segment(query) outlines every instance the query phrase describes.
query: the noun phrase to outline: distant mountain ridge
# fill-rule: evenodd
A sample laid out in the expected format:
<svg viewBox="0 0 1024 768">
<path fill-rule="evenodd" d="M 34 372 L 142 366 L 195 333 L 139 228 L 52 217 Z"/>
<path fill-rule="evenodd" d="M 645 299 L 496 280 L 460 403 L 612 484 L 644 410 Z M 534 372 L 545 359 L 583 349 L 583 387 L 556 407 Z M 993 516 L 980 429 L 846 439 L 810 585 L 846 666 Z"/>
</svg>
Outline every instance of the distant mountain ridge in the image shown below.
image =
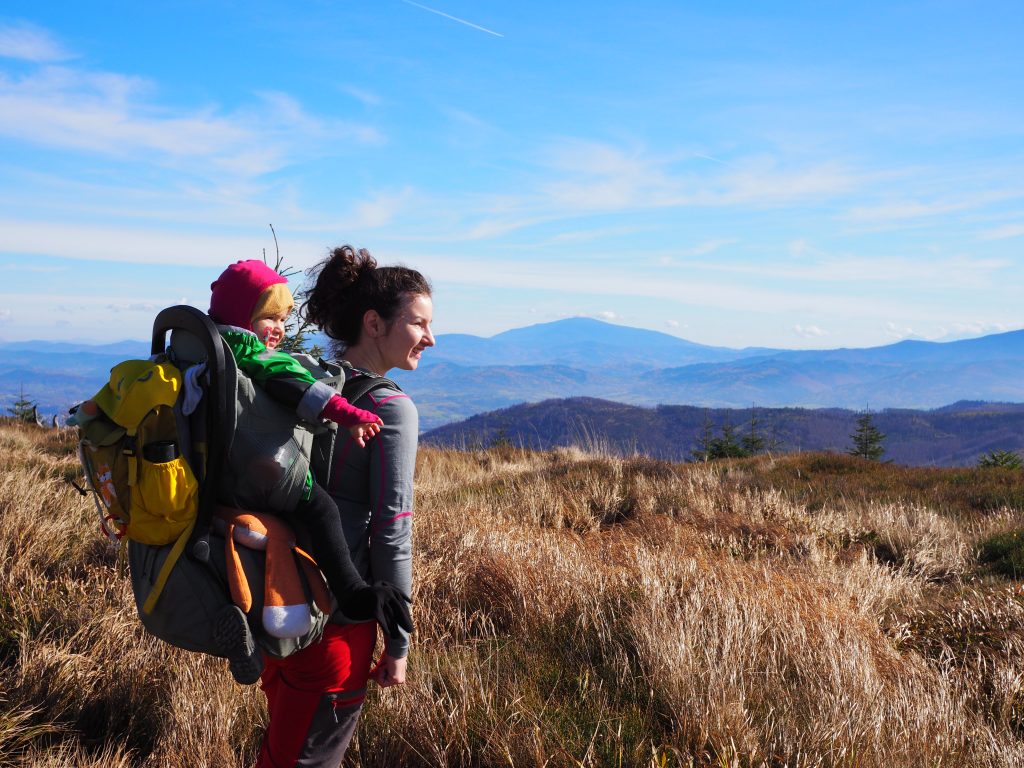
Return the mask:
<svg viewBox="0 0 1024 768">
<path fill-rule="evenodd" d="M 957 401 L 1024 402 L 1024 329 L 954 342 L 903 341 L 879 347 L 802 350 L 759 348 L 732 349 L 699 344 L 659 332 L 622 326 L 587 318 L 572 318 L 505 331 L 489 338 L 463 334 L 440 334 L 436 347 L 425 352 L 418 372 L 393 371 L 392 375 L 417 402 L 424 431 L 474 415 L 515 404 L 555 398 L 590 397 L 643 406 L 670 404 L 703 407 L 813 407 L 934 409 Z M 127 341 L 105 345 L 41 342 L 0 343 L 0 412 L 18 396 L 20 386 L 47 413 L 64 412 L 71 403 L 95 393 L 112 365 L 127 357 L 148 355 L 148 341 Z M 314 334 L 309 340 L 326 348 L 326 337 Z"/>
<path fill-rule="evenodd" d="M 809 409 L 785 408 L 710 409 L 691 406 L 636 407 L 593 398 L 571 398 L 519 405 L 471 417 L 464 422 L 442 426 L 426 433 L 421 440 L 428 444 L 461 448 L 493 445 L 497 440 L 538 450 L 571 445 L 591 446 L 625 455 L 635 453 L 673 461 L 691 460 L 706 428 L 718 437 L 724 425 L 732 425 L 738 439 L 750 431 L 752 420 L 756 432 L 774 452 L 815 451 L 844 452 L 851 446 L 858 412 L 834 408 Z M 886 435 L 884 459 L 907 465 L 946 466 L 972 466 L 989 450 L 1024 451 L 1024 404 L 961 402 L 930 411 L 894 409 L 872 413 L 873 424 Z"/>
<path fill-rule="evenodd" d="M 907 340 L 879 347 L 800 350 L 760 348 L 731 349 L 695 344 L 663 333 L 619 326 L 591 319 L 574 318 L 509 331 L 488 339 L 473 336 L 439 337 L 437 347 L 425 352 L 419 373 L 395 372 L 395 377 L 419 404 L 425 430 L 492 408 L 559 397 L 592 397 L 636 405 L 670 404 L 738 408 L 750 406 L 779 407 L 905 408 L 932 409 L 962 400 L 1024 402 L 1024 329 L 948 343 Z M 522 361 L 545 366 L 543 376 Z"/>
</svg>

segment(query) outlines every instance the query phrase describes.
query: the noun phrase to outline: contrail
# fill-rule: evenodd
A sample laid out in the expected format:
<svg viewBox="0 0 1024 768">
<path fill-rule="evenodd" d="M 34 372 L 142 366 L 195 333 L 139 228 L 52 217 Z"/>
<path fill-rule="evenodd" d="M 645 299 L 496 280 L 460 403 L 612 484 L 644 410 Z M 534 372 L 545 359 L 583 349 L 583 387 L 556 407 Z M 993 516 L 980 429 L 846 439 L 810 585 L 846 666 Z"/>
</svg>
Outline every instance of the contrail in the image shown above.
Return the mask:
<svg viewBox="0 0 1024 768">
<path fill-rule="evenodd" d="M 711 156 L 703 154 L 697 153 L 692 156 L 699 158 L 715 162 L 724 165 L 728 167 L 734 167 L 733 165 L 727 162 Z"/>
<path fill-rule="evenodd" d="M 503 35 L 486 28 L 457 17 L 450 15 L 439 10 L 434 9 L 409 0 L 402 0 L 407 4 L 438 15 L 462 24 L 498 37 L 504 37 Z"/>
</svg>

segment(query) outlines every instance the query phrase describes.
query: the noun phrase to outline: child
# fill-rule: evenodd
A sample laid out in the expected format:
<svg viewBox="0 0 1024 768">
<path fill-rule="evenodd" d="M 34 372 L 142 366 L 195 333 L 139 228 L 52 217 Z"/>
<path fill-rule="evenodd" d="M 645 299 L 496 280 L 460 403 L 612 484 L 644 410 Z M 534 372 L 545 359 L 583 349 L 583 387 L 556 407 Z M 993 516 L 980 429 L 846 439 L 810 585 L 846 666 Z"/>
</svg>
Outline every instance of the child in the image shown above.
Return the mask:
<svg viewBox="0 0 1024 768">
<path fill-rule="evenodd" d="M 213 284 L 209 313 L 232 352 L 239 369 L 276 401 L 294 410 L 299 418 L 312 422 L 325 418 L 346 427 L 354 441 L 361 446 L 380 431 L 383 422 L 373 413 L 355 407 L 327 385 L 319 381 L 287 353 L 274 351 L 284 338 L 284 325 L 293 307 L 293 297 L 286 285 L 287 279 L 259 260 L 232 263 Z M 306 493 L 294 510 L 273 510 L 286 519 L 298 520 L 309 530 L 314 555 L 343 614 L 351 620 L 378 619 L 389 636 L 397 633 L 396 626 L 412 631 L 406 596 L 389 584 L 366 585 L 352 564 L 337 507 L 327 492 L 306 475 Z M 226 618 L 227 626 L 218 626 L 218 636 L 224 638 L 226 654 L 234 677 L 242 684 L 255 682 L 262 667 L 241 611 Z"/>
</svg>

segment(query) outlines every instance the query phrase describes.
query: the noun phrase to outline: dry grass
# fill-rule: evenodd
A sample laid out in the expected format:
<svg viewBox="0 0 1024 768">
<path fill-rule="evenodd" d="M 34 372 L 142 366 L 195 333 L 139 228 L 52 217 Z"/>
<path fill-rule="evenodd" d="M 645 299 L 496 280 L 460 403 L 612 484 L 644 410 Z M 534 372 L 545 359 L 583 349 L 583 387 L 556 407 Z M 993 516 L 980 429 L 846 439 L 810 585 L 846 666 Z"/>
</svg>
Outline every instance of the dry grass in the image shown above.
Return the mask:
<svg viewBox="0 0 1024 768">
<path fill-rule="evenodd" d="M 348 763 L 360 766 L 983 766 L 1024 765 L 1024 603 L 1017 583 L 978 563 L 979 543 L 994 535 L 1024 528 L 1022 508 L 975 501 L 1024 498 L 1022 477 L 957 470 L 904 470 L 819 455 L 680 466 L 640 459 L 615 459 L 574 450 L 539 453 L 497 448 L 479 452 L 421 451 L 415 533 L 417 630 L 407 686 L 372 694 Z M 47 766 L 244 766 L 254 756 L 265 711 L 258 690 L 234 687 L 221 662 L 174 650 L 145 637 L 137 622 L 118 558 L 94 537 L 91 511 L 62 478 L 75 475 L 69 437 L 16 426 L 0 427 L 0 444 L 17 458 L 0 475 L 0 751 L 0 764 Z"/>
</svg>

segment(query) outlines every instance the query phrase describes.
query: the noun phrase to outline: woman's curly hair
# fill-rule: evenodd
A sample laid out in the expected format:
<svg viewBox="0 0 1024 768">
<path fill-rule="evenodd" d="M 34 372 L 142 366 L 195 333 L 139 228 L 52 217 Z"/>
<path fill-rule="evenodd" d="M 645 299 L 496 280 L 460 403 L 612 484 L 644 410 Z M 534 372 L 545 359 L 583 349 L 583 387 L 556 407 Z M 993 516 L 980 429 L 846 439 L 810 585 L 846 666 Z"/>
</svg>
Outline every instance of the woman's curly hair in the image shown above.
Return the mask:
<svg viewBox="0 0 1024 768">
<path fill-rule="evenodd" d="M 376 261 L 366 249 L 356 249 L 348 244 L 333 249 L 326 259 L 306 272 L 307 276 L 315 284 L 303 294 L 304 301 L 302 312 L 305 319 L 317 325 L 332 339 L 339 343 L 337 353 L 359 342 L 364 314 L 374 309 L 386 323 L 390 324 L 407 299 L 416 295 L 431 295 L 431 284 L 420 272 L 404 266 L 379 267 Z"/>
</svg>

